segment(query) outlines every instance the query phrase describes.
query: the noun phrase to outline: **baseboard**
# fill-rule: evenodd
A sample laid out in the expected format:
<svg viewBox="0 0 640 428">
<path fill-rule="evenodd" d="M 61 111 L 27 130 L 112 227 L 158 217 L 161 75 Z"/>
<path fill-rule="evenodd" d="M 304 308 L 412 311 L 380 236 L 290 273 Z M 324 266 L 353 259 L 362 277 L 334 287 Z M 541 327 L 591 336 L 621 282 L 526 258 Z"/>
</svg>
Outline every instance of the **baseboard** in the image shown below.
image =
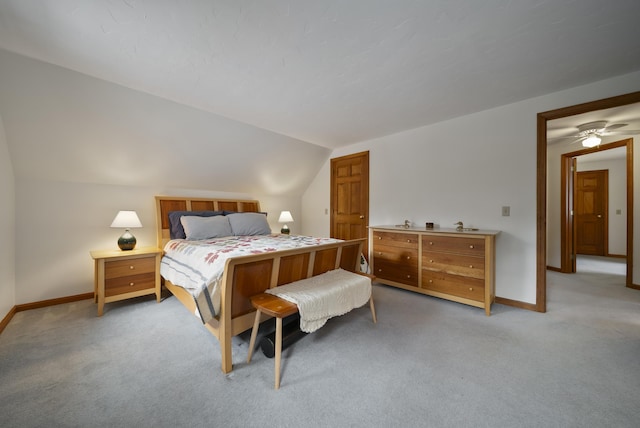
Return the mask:
<svg viewBox="0 0 640 428">
<path fill-rule="evenodd" d="M 539 312 L 535 304 L 519 301 L 509 299 L 500 297 L 495 297 L 495 303 L 502 304 L 504 305 L 532 311 Z"/>
<path fill-rule="evenodd" d="M 45 300 L 31 303 L 15 305 L 3 319 L 0 323 L 0 332 L 1 334 L 15 314 L 18 312 L 62 304 L 94 298 L 94 294 L 93 292 L 87 293 L 76 295 L 59 298 Z"/>
<path fill-rule="evenodd" d="M 11 320 L 17 311 L 16 306 L 15 306 L 11 308 L 11 309 L 3 319 L 0 323 L 0 334 L 1 334 L 3 330 L 4 330 Z"/>
<path fill-rule="evenodd" d="M 640 285 L 634 284 L 632 284 L 627 287 L 633 289 L 637 290 L 640 290 Z"/>
<path fill-rule="evenodd" d="M 562 273 L 562 272 L 561 268 L 559 268 L 551 266 L 547 266 L 546 269 L 548 270 Z"/>
<path fill-rule="evenodd" d="M 607 257 L 617 258 L 621 258 L 626 259 L 626 255 L 618 254 L 607 254 Z"/>
</svg>

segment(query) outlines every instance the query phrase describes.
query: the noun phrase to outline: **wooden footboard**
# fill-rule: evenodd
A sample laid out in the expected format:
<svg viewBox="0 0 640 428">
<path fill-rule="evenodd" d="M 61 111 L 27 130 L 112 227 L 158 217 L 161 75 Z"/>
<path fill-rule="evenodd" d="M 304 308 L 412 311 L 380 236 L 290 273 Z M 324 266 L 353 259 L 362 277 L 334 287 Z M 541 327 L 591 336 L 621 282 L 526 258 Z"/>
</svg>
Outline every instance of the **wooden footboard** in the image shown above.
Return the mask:
<svg viewBox="0 0 640 428">
<path fill-rule="evenodd" d="M 321 274 L 334 269 L 340 268 L 353 272 L 359 271 L 360 257 L 365 239 L 359 239 L 296 249 L 232 258 L 227 261 L 224 275 L 221 296 L 221 305 L 216 336 L 220 342 L 222 358 L 222 372 L 227 373 L 232 370 L 231 338 L 236 335 L 251 328 L 255 317 L 255 310 L 252 306 L 249 298 L 270 288 Z M 207 326 L 211 330 L 213 326 Z"/>
</svg>

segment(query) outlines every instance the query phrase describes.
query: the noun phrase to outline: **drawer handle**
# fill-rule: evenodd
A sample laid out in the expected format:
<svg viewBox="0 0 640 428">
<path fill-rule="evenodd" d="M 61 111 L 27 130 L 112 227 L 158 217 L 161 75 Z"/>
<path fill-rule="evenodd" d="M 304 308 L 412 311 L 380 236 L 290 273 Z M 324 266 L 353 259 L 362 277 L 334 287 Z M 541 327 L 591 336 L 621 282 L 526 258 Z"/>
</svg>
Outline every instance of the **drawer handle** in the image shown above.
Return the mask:
<svg viewBox="0 0 640 428">
<path fill-rule="evenodd" d="M 469 268 L 473 269 L 473 265 L 469 265 Z"/>
<path fill-rule="evenodd" d="M 471 287 L 470 286 L 469 291 L 473 291 L 473 288 Z"/>
<path fill-rule="evenodd" d="M 431 241 L 430 240 L 429 245 L 433 245 L 433 242 Z"/>
<path fill-rule="evenodd" d="M 378 252 L 378 255 L 382 256 L 380 255 L 384 254 L 382 252 Z"/>
<path fill-rule="evenodd" d="M 130 265 L 130 270 L 132 270 L 136 268 L 132 265 Z"/>
<path fill-rule="evenodd" d="M 378 236 L 378 239 L 380 240 L 383 238 L 380 236 Z"/>
<path fill-rule="evenodd" d="M 409 239 L 406 240 L 408 241 L 406 242 L 411 243 L 411 240 Z"/>
<path fill-rule="evenodd" d="M 411 275 L 407 275 L 407 278 L 410 279 L 411 277 Z"/>
<path fill-rule="evenodd" d="M 382 272 L 382 269 L 380 268 L 379 267 L 378 272 Z"/>
<path fill-rule="evenodd" d="M 430 278 L 429 283 L 433 283 L 433 279 L 432 281 Z"/>
<path fill-rule="evenodd" d="M 407 256 L 406 259 L 409 260 L 412 258 L 409 256 Z"/>
<path fill-rule="evenodd" d="M 469 248 L 472 249 L 474 248 L 474 245 L 470 245 Z"/>
<path fill-rule="evenodd" d="M 435 262 L 433 260 L 429 260 L 430 264 L 431 263 Z"/>
<path fill-rule="evenodd" d="M 130 286 L 134 286 L 135 285 L 134 282 L 132 282 L 128 285 Z"/>
</svg>

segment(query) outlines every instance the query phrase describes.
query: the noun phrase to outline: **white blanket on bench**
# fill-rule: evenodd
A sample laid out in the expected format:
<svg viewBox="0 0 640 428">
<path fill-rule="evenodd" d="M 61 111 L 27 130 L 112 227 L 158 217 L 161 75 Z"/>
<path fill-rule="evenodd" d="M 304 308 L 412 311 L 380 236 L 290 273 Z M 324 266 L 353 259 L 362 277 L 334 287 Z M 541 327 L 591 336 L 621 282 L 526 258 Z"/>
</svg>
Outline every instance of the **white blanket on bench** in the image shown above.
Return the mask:
<svg viewBox="0 0 640 428">
<path fill-rule="evenodd" d="M 336 269 L 319 275 L 270 289 L 266 292 L 296 304 L 300 314 L 300 329 L 305 332 L 310 333 L 317 330 L 325 324 L 329 318 L 345 314 L 355 308 L 360 307 L 367 303 L 371 296 L 371 281 L 369 277 L 357 274 L 340 269 Z"/>
</svg>

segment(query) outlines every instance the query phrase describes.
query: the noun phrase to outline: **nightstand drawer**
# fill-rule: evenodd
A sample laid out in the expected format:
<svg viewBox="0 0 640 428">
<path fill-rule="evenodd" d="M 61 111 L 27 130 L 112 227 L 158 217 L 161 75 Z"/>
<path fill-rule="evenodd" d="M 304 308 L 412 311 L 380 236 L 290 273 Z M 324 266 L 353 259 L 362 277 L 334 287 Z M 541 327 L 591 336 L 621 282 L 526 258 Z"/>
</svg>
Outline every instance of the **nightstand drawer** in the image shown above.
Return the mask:
<svg viewBox="0 0 640 428">
<path fill-rule="evenodd" d="M 146 273 L 155 273 L 156 261 L 155 255 L 151 257 L 148 257 L 124 260 L 109 261 L 105 263 L 105 278 L 108 280 L 114 278 L 124 277 Z"/>
<path fill-rule="evenodd" d="M 156 287 L 155 276 L 155 272 L 153 272 L 125 276 L 108 279 L 105 282 L 105 296 L 108 297 L 121 294 L 148 289 L 153 289 Z"/>
</svg>

